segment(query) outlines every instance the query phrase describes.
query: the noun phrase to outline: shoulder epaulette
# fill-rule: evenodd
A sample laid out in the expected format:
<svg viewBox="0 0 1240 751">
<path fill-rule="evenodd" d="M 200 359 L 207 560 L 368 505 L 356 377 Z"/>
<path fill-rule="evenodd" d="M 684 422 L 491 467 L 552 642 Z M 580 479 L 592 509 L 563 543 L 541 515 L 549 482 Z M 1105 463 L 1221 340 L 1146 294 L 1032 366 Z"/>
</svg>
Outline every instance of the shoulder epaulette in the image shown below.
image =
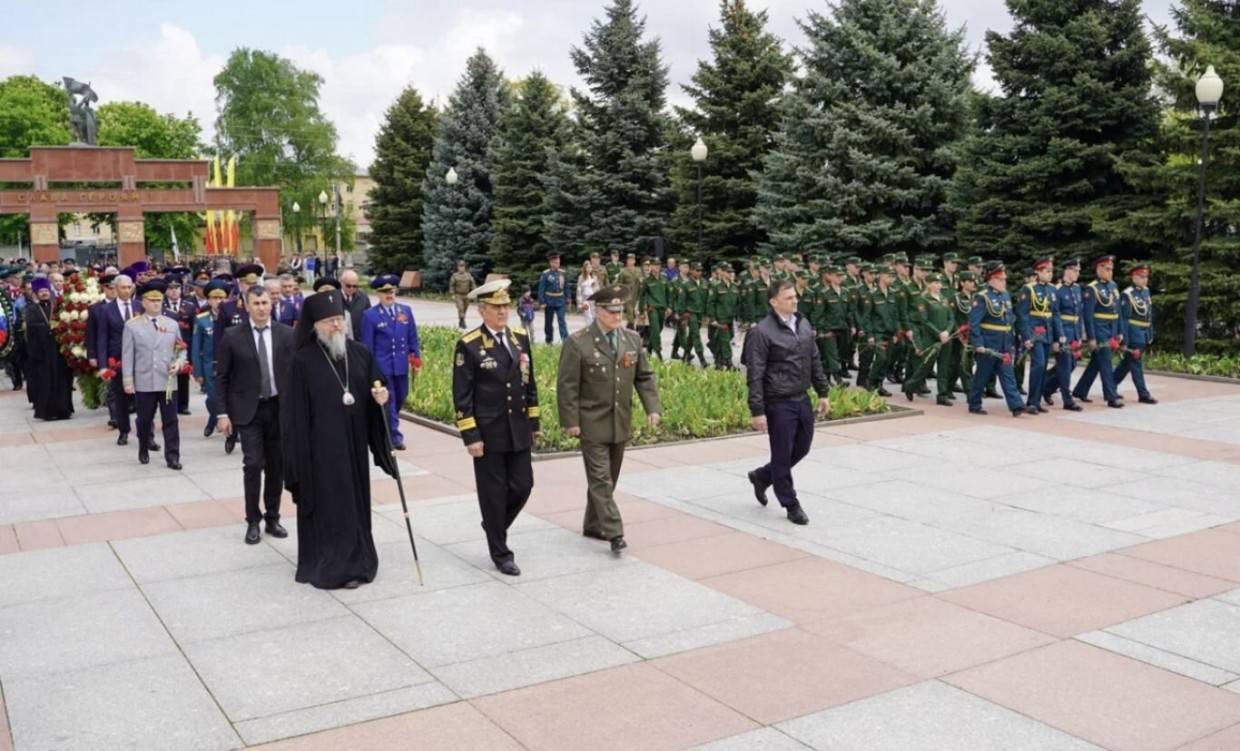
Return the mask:
<svg viewBox="0 0 1240 751">
<path fill-rule="evenodd" d="M 1092 288 L 1096 288 L 1098 284 L 1097 280 L 1095 280 L 1090 282 L 1088 286 Z"/>
<path fill-rule="evenodd" d="M 460 341 L 464 343 L 468 343 L 480 338 L 481 332 L 478 328 L 467 333 L 462 335 Z"/>
<path fill-rule="evenodd" d="M 208 318 L 212 315 L 209 310 L 207 311 L 199 312 L 196 316 L 196 318 Z"/>
<path fill-rule="evenodd" d="M 521 327 L 517 326 L 509 326 L 510 330 L 515 334 L 524 336 L 528 334 L 525 329 Z"/>
<path fill-rule="evenodd" d="M 135 315 L 130 318 L 126 321 L 126 325 L 130 325 L 135 323 L 135 322 L 139 321 L 144 317 L 139 315 Z"/>
</svg>

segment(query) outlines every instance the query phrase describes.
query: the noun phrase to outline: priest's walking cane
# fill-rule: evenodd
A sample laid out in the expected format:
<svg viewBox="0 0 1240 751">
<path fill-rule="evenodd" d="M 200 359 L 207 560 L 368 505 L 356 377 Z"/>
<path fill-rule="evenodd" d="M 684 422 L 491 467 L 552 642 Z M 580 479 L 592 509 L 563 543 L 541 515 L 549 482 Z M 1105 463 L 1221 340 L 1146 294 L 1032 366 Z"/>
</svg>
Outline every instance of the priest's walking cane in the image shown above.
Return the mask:
<svg viewBox="0 0 1240 751">
<path fill-rule="evenodd" d="M 409 513 L 398 464 L 397 466 L 396 480 L 406 526 L 414 559 L 420 586 L 424 586 L 423 574 L 411 524 Z M 389 451 L 396 463 L 395 450 L 391 448 L 393 444 L 391 434 L 391 430 L 386 414 L 383 418 L 383 423 L 387 437 Z M 383 384 L 379 381 L 374 381 L 374 388 L 381 388 Z M 386 412 L 386 404 L 383 408 Z"/>
</svg>

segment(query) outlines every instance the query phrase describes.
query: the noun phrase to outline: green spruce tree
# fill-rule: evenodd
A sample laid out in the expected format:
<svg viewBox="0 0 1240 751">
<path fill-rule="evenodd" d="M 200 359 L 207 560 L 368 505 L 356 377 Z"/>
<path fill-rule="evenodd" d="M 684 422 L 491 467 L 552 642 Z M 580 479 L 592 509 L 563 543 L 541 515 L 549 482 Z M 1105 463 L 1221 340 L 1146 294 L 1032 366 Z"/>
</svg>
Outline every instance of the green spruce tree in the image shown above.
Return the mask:
<svg viewBox="0 0 1240 751">
<path fill-rule="evenodd" d="M 751 11 L 742 0 L 721 0 L 719 27 L 708 30 L 713 60 L 699 62 L 691 84 L 681 87 L 694 101 L 693 109 L 675 108 L 689 138 L 675 141 L 672 183 L 678 201 L 668 233 L 676 253 L 710 254 L 712 258 L 734 260 L 750 255 L 766 238 L 765 231 L 751 220 L 757 200 L 756 179 L 780 122 L 778 109 L 769 104 L 781 92 L 792 71 L 793 58 L 782 50 L 780 40 L 766 30 L 767 11 Z M 700 135 L 708 149 L 708 158 L 699 164 L 690 157 L 690 144 Z M 703 248 L 698 250 L 699 222 Z M 698 201 L 699 187 L 701 192 L 700 215 Z"/>
<path fill-rule="evenodd" d="M 1163 114 L 1157 152 L 1152 156 L 1142 153 L 1129 154 L 1119 162 L 1120 171 L 1137 189 L 1145 204 L 1098 226 L 1101 233 L 1128 252 L 1147 251 L 1155 266 L 1151 282 L 1157 299 L 1159 348 L 1177 349 L 1182 339 L 1196 213 L 1203 121 L 1195 94 L 1195 84 L 1210 65 L 1226 83 L 1222 99 L 1211 118 L 1201 250 L 1197 352 L 1235 351 L 1240 322 L 1240 236 L 1240 130 L 1237 87 L 1240 82 L 1240 5 L 1232 0 L 1183 0 L 1172 11 L 1173 28 L 1155 27 L 1153 36 L 1163 56 L 1154 63 L 1155 88 L 1167 96 L 1170 109 Z"/>
<path fill-rule="evenodd" d="M 422 222 L 423 216 L 422 183 L 427 173 L 438 123 L 438 114 L 433 106 L 424 103 L 418 91 L 410 86 L 403 91 L 386 113 L 384 123 L 376 137 L 375 158 L 369 173 L 375 182 L 366 211 L 371 225 L 370 245 L 368 259 L 372 268 L 394 273 L 409 269 L 420 269 L 424 267 Z"/>
<path fill-rule="evenodd" d="M 654 239 L 664 233 L 671 201 L 665 162 L 659 157 L 666 144 L 667 116 L 663 113 L 668 70 L 662 65 L 659 40 L 644 40 L 645 19 L 638 16 L 633 0 L 614 0 L 605 11 L 605 20 L 595 21 L 582 46 L 571 49 L 572 61 L 586 85 L 586 91 L 573 90 L 578 126 L 575 139 L 554 160 L 555 169 L 548 179 L 554 241 L 566 241 L 556 249 L 576 255 L 589 249 L 648 250 Z"/>
<path fill-rule="evenodd" d="M 488 254 L 491 240 L 493 169 L 490 145 L 496 134 L 500 115 L 509 99 L 501 72 L 483 49 L 479 48 L 471 57 L 442 117 L 422 186 L 425 282 L 433 288 L 444 288 L 457 260 L 464 259 L 476 276 L 489 270 Z M 451 169 L 458 181 L 451 185 L 446 178 Z"/>
<path fill-rule="evenodd" d="M 766 158 L 755 219 L 771 236 L 766 249 L 870 253 L 894 250 L 936 252 L 954 244 L 953 219 L 947 203 L 948 188 L 956 170 L 958 145 L 968 132 L 967 100 L 973 61 L 963 46 L 963 30 L 949 31 L 935 0 L 842 0 L 826 15 L 811 11 L 800 25 L 808 40 L 799 51 L 805 72 L 781 106 L 782 125 L 772 152 Z"/>
<path fill-rule="evenodd" d="M 568 120 L 559 89 L 542 73 L 536 71 L 515 86 L 513 103 L 502 113 L 494 146 L 494 195 L 491 249 L 496 270 L 524 280 L 536 275 L 543 265 L 546 252 L 553 247 L 550 241 L 550 209 L 543 180 L 550 170 L 552 156 L 563 148 L 568 138 Z"/>
<path fill-rule="evenodd" d="M 1151 93 L 1150 45 L 1142 30 L 1141 0 L 1007 0 L 1016 24 L 1010 34 L 987 33 L 988 55 L 1000 92 L 978 98 L 978 130 L 967 144 L 953 199 L 960 212 L 958 228 L 960 242 L 967 251 L 1024 263 L 1042 254 L 1086 259 L 1107 252 L 1129 257 L 1134 249 L 1097 231 L 1097 225 L 1138 208 L 1143 202 L 1116 164 L 1148 153 L 1157 132 L 1158 107 Z"/>
</svg>

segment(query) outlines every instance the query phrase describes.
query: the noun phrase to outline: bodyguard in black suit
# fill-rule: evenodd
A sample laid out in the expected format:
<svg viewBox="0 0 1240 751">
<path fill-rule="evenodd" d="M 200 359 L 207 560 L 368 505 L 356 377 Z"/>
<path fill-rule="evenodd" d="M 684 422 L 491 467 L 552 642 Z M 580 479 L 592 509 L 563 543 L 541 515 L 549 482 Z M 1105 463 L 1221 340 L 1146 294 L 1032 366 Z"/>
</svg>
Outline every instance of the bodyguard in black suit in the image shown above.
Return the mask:
<svg viewBox="0 0 1240 751">
<path fill-rule="evenodd" d="M 222 408 L 217 427 L 228 434 L 239 434 L 242 447 L 247 529 L 245 541 L 254 545 L 260 540 L 259 521 L 264 518 L 266 533 L 278 538 L 286 537 L 287 533 L 278 520 L 283 482 L 283 470 L 279 398 L 289 384 L 290 366 L 295 351 L 293 328 L 271 320 L 272 302 L 270 294 L 260 285 L 253 285 L 246 296 L 247 322 L 229 328 L 217 345 L 215 353 L 216 389 Z M 266 513 L 260 516 L 259 499 L 261 489 Z"/>
<path fill-rule="evenodd" d="M 125 275 L 119 275 L 112 281 L 118 295 L 115 301 L 103 304 L 99 321 L 96 328 L 96 338 L 95 352 L 101 370 L 107 368 L 110 360 L 121 361 L 124 328 L 128 320 L 143 313 L 142 308 L 133 295 L 135 287 L 133 280 Z M 122 378 L 116 377 L 110 382 L 108 399 L 111 418 L 119 431 L 117 445 L 126 445 L 131 427 L 130 416 L 132 397 L 124 393 Z"/>
</svg>

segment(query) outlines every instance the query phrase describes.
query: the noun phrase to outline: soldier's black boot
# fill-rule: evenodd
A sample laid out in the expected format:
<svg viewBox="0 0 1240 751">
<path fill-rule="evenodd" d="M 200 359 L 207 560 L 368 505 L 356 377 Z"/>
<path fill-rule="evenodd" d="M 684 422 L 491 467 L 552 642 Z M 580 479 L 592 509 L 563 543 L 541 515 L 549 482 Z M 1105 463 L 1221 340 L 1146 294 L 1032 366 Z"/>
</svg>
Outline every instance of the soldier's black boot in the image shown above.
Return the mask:
<svg viewBox="0 0 1240 751">
<path fill-rule="evenodd" d="M 788 520 L 797 525 L 807 525 L 809 521 L 809 517 L 805 513 L 801 506 L 798 504 L 787 508 L 787 516 Z"/>
<path fill-rule="evenodd" d="M 611 551 L 615 556 L 619 557 L 624 549 L 627 548 L 627 543 L 622 536 L 617 536 L 610 541 L 610 545 Z"/>
<path fill-rule="evenodd" d="M 747 476 L 753 488 L 755 497 L 760 505 L 765 506 L 769 503 L 766 494 L 767 489 L 769 486 L 765 484 L 758 478 L 757 471 L 749 471 Z"/>
</svg>

